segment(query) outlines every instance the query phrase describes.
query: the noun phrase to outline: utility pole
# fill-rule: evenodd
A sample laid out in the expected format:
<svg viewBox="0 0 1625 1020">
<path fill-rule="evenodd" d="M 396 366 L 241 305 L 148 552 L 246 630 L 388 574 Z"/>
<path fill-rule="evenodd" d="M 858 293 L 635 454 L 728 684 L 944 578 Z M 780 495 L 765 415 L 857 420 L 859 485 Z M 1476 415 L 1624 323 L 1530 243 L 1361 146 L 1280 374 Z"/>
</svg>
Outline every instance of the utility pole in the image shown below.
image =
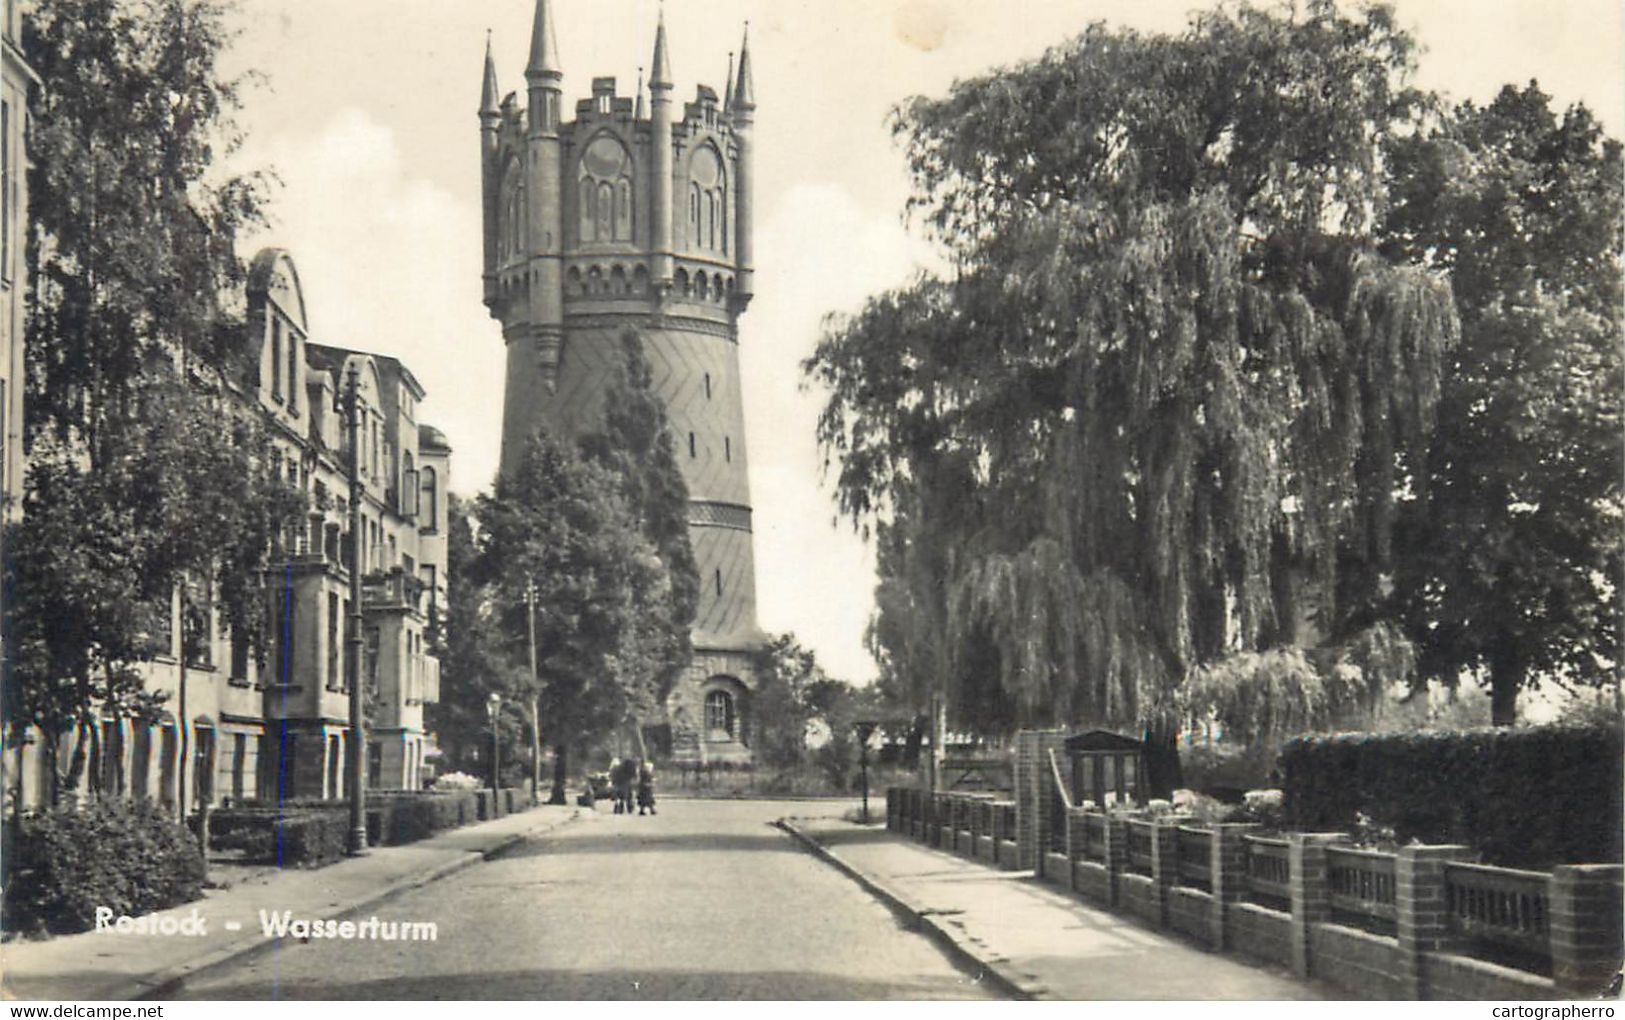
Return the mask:
<svg viewBox="0 0 1625 1020">
<path fill-rule="evenodd" d="M 367 853 L 365 798 L 365 768 L 366 742 L 364 711 L 363 629 L 362 589 L 364 524 L 362 513 L 364 494 L 361 471 L 362 429 L 362 411 L 360 399 L 359 366 L 352 364 L 347 375 L 346 398 L 351 455 L 349 464 L 350 496 L 351 558 L 349 575 L 350 627 L 347 640 L 350 671 L 349 720 L 351 739 L 350 757 L 346 764 L 350 782 L 350 828 L 348 852 L 353 857 Z"/>
<path fill-rule="evenodd" d="M 528 658 L 532 687 L 529 700 L 531 730 L 530 743 L 531 766 L 530 771 L 530 792 L 532 805 L 539 803 L 540 738 L 539 729 L 539 702 L 540 692 L 537 668 L 537 651 L 535 621 L 535 605 L 536 593 L 534 579 L 527 577 L 525 597 L 527 620 Z"/>
</svg>

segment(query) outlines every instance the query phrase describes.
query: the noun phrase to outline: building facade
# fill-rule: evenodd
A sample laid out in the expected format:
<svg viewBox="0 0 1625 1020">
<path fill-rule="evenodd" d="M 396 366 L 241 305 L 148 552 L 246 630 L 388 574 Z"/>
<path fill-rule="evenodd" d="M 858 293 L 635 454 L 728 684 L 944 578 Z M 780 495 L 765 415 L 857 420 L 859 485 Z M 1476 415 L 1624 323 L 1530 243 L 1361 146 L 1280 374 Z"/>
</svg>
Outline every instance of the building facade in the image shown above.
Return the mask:
<svg viewBox="0 0 1625 1020">
<path fill-rule="evenodd" d="M 27 154 L 26 142 L 30 92 L 40 81 L 24 59 L 20 47 L 21 19 L 18 0 L 5 0 L 0 35 L 0 433 L 0 496 L 6 521 L 20 512 L 23 476 L 23 406 L 27 271 L 25 252 L 28 231 Z"/>
<path fill-rule="evenodd" d="M 501 470 L 509 471 L 540 422 L 566 435 L 600 427 L 604 392 L 617 367 L 622 333 L 635 331 L 651 363 L 690 494 L 689 525 L 702 593 L 693 630 L 694 659 L 666 705 L 674 759 L 709 761 L 749 761 L 749 694 L 754 685 L 751 659 L 763 640 L 756 621 L 752 522 L 739 365 L 739 320 L 753 296 L 751 140 L 755 106 L 747 42 L 719 100 L 713 88 L 698 85 L 693 102 L 676 106 L 664 22 L 657 25 L 646 106 L 642 81 L 633 96 L 620 96 L 614 78 L 592 78 L 591 97 L 577 100 L 571 120 L 564 117 L 563 80 L 548 0 L 537 0 L 526 69 L 526 107 L 512 94 L 500 99 L 493 54 L 487 50 L 479 115 L 484 208 L 484 302 L 501 324 L 507 353 Z"/>
<path fill-rule="evenodd" d="M 250 365 L 258 364 L 239 397 L 257 407 L 272 428 L 274 469 L 306 495 L 308 516 L 285 535 L 270 579 L 272 641 L 259 657 L 226 626 L 209 590 L 175 592 L 157 656 L 140 666 L 147 690 L 165 695 L 157 720 L 102 718 L 77 789 L 154 799 L 190 811 L 201 803 L 346 797 L 350 754 L 349 690 L 356 671 L 349 663 L 351 542 L 360 541 L 363 571 L 361 679 L 370 689 L 366 771 L 369 789 L 421 789 L 427 748 L 422 705 L 439 700 L 439 662 L 431 652 L 446 602 L 446 499 L 451 451 L 441 432 L 417 418 L 425 390 L 407 367 L 394 358 L 313 342 L 296 268 L 286 251 L 268 248 L 254 259 L 249 272 L 245 337 Z M 38 737 L 11 752 L 7 793 L 31 807 L 49 802 L 52 765 Z M 357 379 L 360 409 L 361 532 L 352 536 L 348 467 L 352 446 L 345 411 L 345 387 L 352 374 Z"/>
</svg>

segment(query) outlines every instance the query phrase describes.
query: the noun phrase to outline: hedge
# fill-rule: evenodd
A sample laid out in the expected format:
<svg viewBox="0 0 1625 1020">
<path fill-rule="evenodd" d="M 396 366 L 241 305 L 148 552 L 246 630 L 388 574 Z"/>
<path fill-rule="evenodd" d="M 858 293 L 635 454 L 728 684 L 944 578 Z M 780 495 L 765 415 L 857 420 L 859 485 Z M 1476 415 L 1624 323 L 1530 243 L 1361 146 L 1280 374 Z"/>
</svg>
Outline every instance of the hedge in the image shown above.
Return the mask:
<svg viewBox="0 0 1625 1020">
<path fill-rule="evenodd" d="M 241 850 L 248 861 L 259 863 L 275 863 L 283 867 L 320 867 L 342 858 L 347 850 L 349 823 L 348 805 L 342 802 L 291 803 L 286 806 L 248 806 L 216 809 L 211 814 L 210 837 L 211 848 L 219 850 Z"/>
<path fill-rule="evenodd" d="M 1557 864 L 1619 862 L 1622 858 L 1621 764 L 1625 743 L 1618 728 L 1546 726 L 1433 733 L 1355 734 L 1298 738 L 1283 745 L 1280 758 L 1287 825 L 1303 830 L 1346 830 L 1363 813 L 1375 824 L 1393 828 L 1400 841 L 1465 844 L 1480 852 L 1488 864 L 1541 869 Z"/>
<path fill-rule="evenodd" d="M 7 849 L 13 856 L 2 912 L 5 931 L 67 933 L 90 930 L 94 925 L 96 907 L 108 907 L 117 915 L 135 916 L 173 907 L 200 898 L 206 869 L 196 838 L 167 811 L 150 801 L 97 800 L 80 809 L 66 807 L 24 815 L 10 836 Z"/>
</svg>

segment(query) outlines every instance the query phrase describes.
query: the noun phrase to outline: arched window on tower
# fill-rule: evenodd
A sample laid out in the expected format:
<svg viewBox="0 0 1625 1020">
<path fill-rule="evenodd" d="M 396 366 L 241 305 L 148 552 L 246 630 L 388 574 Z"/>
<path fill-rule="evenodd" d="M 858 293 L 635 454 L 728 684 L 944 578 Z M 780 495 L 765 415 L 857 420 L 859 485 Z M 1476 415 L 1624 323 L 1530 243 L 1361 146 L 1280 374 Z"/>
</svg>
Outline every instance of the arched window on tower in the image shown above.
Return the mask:
<svg viewBox="0 0 1625 1020">
<path fill-rule="evenodd" d="M 632 185 L 633 162 L 625 147 L 615 137 L 605 134 L 597 137 L 588 145 L 582 157 L 578 195 L 581 206 L 580 229 L 582 242 L 631 241 L 633 221 Z"/>
<path fill-rule="evenodd" d="M 706 695 L 706 717 L 709 736 L 714 740 L 724 740 L 733 738 L 735 730 L 735 711 L 733 699 L 729 692 L 722 690 L 714 690 Z"/>
<path fill-rule="evenodd" d="M 721 160 L 713 146 L 705 145 L 695 151 L 690 167 L 689 223 L 689 243 L 692 248 L 723 253 L 727 250 L 726 235 L 725 176 Z"/>
</svg>

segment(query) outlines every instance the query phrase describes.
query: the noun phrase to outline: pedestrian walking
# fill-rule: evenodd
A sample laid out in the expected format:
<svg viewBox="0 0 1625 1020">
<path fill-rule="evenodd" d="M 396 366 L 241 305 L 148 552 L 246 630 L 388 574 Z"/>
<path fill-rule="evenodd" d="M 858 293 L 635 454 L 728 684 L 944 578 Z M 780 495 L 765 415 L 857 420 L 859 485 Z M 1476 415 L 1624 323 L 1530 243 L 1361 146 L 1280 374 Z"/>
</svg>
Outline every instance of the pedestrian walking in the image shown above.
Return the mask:
<svg viewBox="0 0 1625 1020">
<path fill-rule="evenodd" d="M 634 786 L 637 780 L 639 768 L 637 760 L 632 758 L 625 758 L 617 761 L 612 767 L 611 776 L 614 788 L 615 807 L 614 814 L 630 814 L 632 810 Z"/>
<path fill-rule="evenodd" d="M 654 771 L 652 761 L 646 760 L 641 763 L 638 771 L 637 792 L 639 815 L 643 815 L 646 808 L 649 815 L 656 815 L 654 792 Z"/>
</svg>

